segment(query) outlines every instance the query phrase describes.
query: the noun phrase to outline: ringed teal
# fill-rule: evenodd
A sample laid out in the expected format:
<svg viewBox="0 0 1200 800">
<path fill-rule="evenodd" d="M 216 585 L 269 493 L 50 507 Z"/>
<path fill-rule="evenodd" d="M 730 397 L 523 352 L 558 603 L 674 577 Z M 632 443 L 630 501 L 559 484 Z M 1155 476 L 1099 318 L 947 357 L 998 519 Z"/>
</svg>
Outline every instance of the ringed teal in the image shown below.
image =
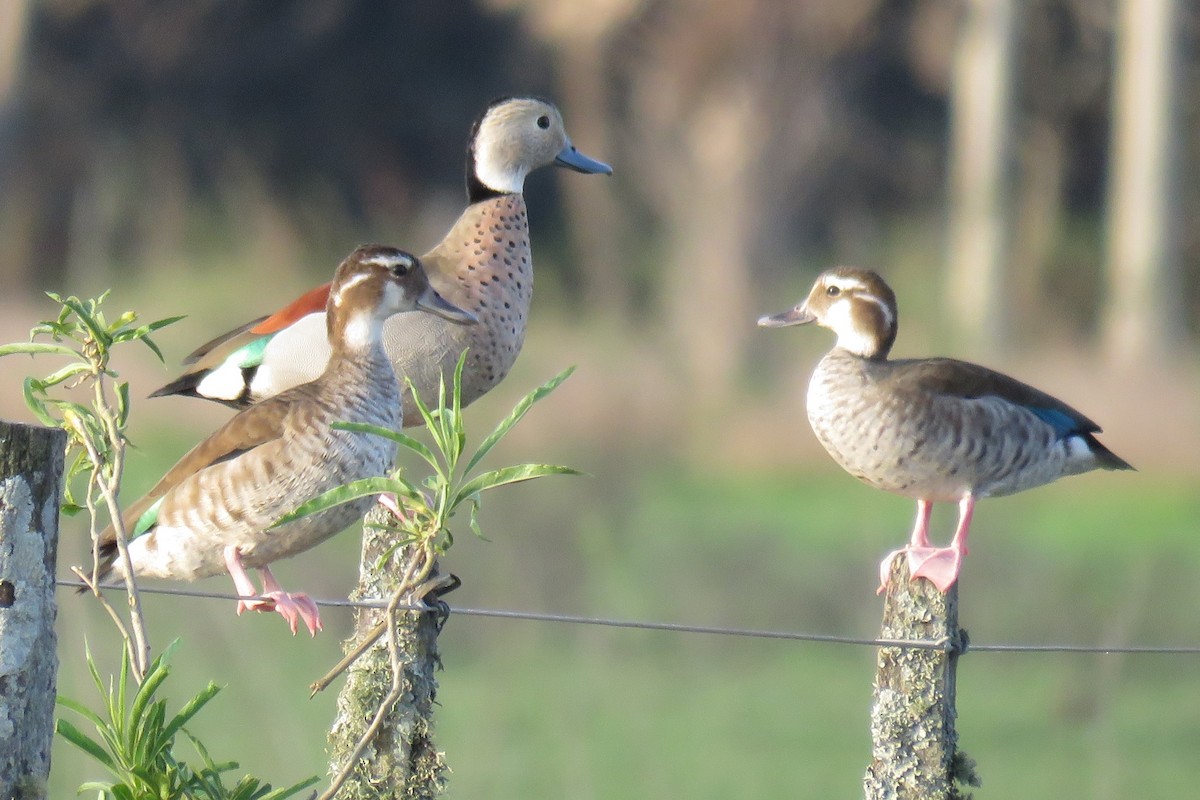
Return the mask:
<svg viewBox="0 0 1200 800">
<path fill-rule="evenodd" d="M 533 289 L 532 257 L 523 185 L 528 172 L 552 164 L 585 173 L 611 174 L 611 168 L 580 153 L 570 141 L 558 109 L 547 101 L 533 97 L 504 98 L 489 105 L 472 129 L 467 156 L 467 207 L 441 242 L 421 258 L 433 287 L 453 304 L 474 313 L 480 324 L 463 327 L 426 315 L 397 315 L 384 326 L 384 346 L 398 374 L 412 381 L 423 398 L 435 396 L 442 375 L 450 376 L 464 348 L 469 350 L 463 377 L 463 406 L 482 396 L 506 376 L 522 347 Z M 276 313 L 252 321 L 201 346 L 185 360 L 189 369 L 180 377 L 151 396 L 182 395 L 205 398 L 242 408 L 318 376 L 330 354 L 324 335 L 324 311 L 329 284 L 310 291 Z M 415 424 L 420 421 L 407 386 L 403 386 L 405 418 Z"/>
<path fill-rule="evenodd" d="M 821 274 L 804 301 L 788 311 L 758 319 L 759 326 L 774 327 L 813 323 L 831 330 L 838 336 L 834 348 L 820 361 L 810 381 L 807 397 L 807 417 L 819 441 L 842 469 L 871 486 L 917 500 L 917 517 L 909 546 L 890 554 L 881 565 L 881 584 L 886 585 L 892 558 L 902 553 L 907 557 L 912 578 L 929 578 L 943 593 L 956 581 L 967 546 L 968 532 L 977 499 L 1007 495 L 1095 469 L 1126 470 L 1133 468 L 1098 441 L 1099 426 L 1064 402 L 1006 375 L 975 364 L 947 358 L 888 360 L 899 327 L 895 293 L 877 273 L 864 269 L 838 266 Z M 959 507 L 958 525 L 949 548 L 930 545 L 928 523 L 933 503 L 954 501 Z"/>
<path fill-rule="evenodd" d="M 270 571 L 270 563 L 312 548 L 359 519 L 374 500 L 365 497 L 273 528 L 275 521 L 308 500 L 347 482 L 385 474 L 395 460 L 395 443 L 383 437 L 331 428 L 334 421 L 361 422 L 398 430 L 402 422 L 399 384 L 383 345 L 384 323 L 393 314 L 421 310 L 455 325 L 474 321 L 472 315 L 447 302 L 432 288 L 417 258 L 393 248 L 370 244 L 356 249 L 338 268 L 329 293 L 326 320 L 330 356 L 321 375 L 241 412 L 185 455 L 145 496 L 129 506 L 124 514 L 133 571 L 140 576 L 191 580 L 229 572 L 241 597 L 267 600 L 240 599 L 237 610 L 275 610 L 286 618 L 294 634 L 300 619 L 313 635 L 321 626 L 317 607 L 307 595 L 285 593 Z M 125 575 L 111 526 L 101 534 L 99 578 Z M 256 568 L 263 578 L 260 596 L 245 568 Z"/>
</svg>

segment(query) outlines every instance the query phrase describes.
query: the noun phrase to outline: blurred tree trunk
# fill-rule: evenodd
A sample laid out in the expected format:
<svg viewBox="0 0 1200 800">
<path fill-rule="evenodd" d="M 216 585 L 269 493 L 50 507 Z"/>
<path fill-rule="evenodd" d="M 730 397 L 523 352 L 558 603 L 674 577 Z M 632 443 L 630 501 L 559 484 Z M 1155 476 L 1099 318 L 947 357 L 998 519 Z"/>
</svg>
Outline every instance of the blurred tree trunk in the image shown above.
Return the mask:
<svg viewBox="0 0 1200 800">
<path fill-rule="evenodd" d="M 13 190 L 22 169 L 13 159 L 16 149 L 11 144 L 18 117 L 21 113 L 18 92 L 20 75 L 28 43 L 29 23 L 32 7 L 30 0 L 14 0 L 0 4 L 0 177 L 7 185 L 5 192 L 0 193 L 0 200 L 13 197 L 12 201 L 0 203 L 0 242 L 6 257 L 0 261 L 0 283 L 13 291 L 25 290 L 28 280 L 28 265 L 32 263 L 28 251 L 29 230 L 33 227 L 36 218 L 29 206 L 14 200 L 24 195 Z"/>
<path fill-rule="evenodd" d="M 7 0 L 0 4 L 0 118 L 3 115 L 12 101 L 25 50 L 31 7 L 31 0 Z"/>
<path fill-rule="evenodd" d="M 1126 362 L 1149 361 L 1162 356 L 1178 343 L 1184 328 L 1179 269 L 1172 242 L 1174 147 L 1171 102 L 1177 67 L 1174 24 L 1177 15 L 1176 0 L 1120 0 L 1116 31 L 1117 45 L 1108 236 L 1109 297 L 1104 322 L 1105 347 L 1110 358 Z"/>
<path fill-rule="evenodd" d="M 949 307 L 953 323 L 967 350 L 993 352 L 1000 348 L 1008 328 L 1008 295 L 1005 277 L 1009 245 L 1009 164 L 1011 132 L 1011 94 L 1016 8 L 1014 0 L 967 0 L 964 5 L 951 90 L 951 145 L 948 264 Z"/>
<path fill-rule="evenodd" d="M 574 143 L 585 153 L 611 163 L 614 149 L 607 89 L 610 82 L 605 53 L 615 31 L 637 12 L 643 0 L 606 0 L 581 3 L 576 0 L 488 0 L 495 8 L 520 10 L 533 36 L 554 48 L 557 57 L 559 96 L 567 129 Z M 633 294 L 627 231 L 632 227 L 618 203 L 611 183 L 602 179 L 582 180 L 569 179 L 561 182 L 567 208 L 565 220 L 573 247 L 571 273 L 580 281 L 584 308 L 620 319 L 631 317 Z M 614 172 L 621 175 L 623 166 L 614 163 Z"/>
</svg>

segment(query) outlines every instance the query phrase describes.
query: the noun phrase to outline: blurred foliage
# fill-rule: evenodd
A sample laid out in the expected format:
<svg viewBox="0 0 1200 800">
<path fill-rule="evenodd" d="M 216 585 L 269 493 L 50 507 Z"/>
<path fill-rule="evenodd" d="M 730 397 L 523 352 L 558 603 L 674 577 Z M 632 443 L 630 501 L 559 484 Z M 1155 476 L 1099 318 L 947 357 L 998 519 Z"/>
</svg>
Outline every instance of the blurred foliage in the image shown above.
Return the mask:
<svg viewBox="0 0 1200 800">
<path fill-rule="evenodd" d="M 166 662 L 175 645 L 153 660 L 141 684 L 130 688 L 131 665 L 125 654 L 117 679 L 105 685 L 89 651 L 85 659 L 93 681 L 104 703 L 102 715 L 79 702 L 59 697 L 59 704 L 85 718 L 95 727 L 97 738 L 93 738 L 65 719 L 58 719 L 56 732 L 116 776 L 117 782 L 90 781 L 79 787 L 79 793 L 94 791 L 104 800 L 283 800 L 318 782 L 315 776 L 289 787 L 276 790 L 252 776 L 244 776 L 231 788 L 226 786 L 223 774 L 238 768 L 237 762 L 214 762 L 205 746 L 184 727 L 221 691 L 212 681 L 169 719 L 165 701 L 157 695 L 171 672 Z M 180 733 L 189 738 L 203 765 L 198 769 L 176 758 L 175 741 Z"/>
<path fill-rule="evenodd" d="M 883 263 L 892 226 L 916 220 L 937 240 L 945 201 L 947 124 L 959 5 L 938 0 L 865 0 L 813 3 L 600 0 L 582 5 L 543 0 L 456 0 L 428 5 L 372 0 L 312 0 L 283 4 L 249 4 L 220 0 L 165 5 L 148 0 L 17 0 L 28 13 L 14 50 L 15 78 L 0 100 L 0 237 L 7 254 L 0 276 L 10 288 L 58 288 L 67 274 L 145 269 L 227 243 L 245 261 L 250 241 L 276 237 L 289 245 L 271 253 L 278 269 L 319 270 L 365 233 L 408 236 L 438 205 L 431 198 L 461 197 L 462 155 L 470 121 L 493 95 L 531 91 L 550 95 L 562 105 L 577 144 L 618 165 L 609 191 L 569 183 L 565 215 L 545 189 L 530 195 L 541 238 L 571 252 L 556 267 L 570 297 L 620 315 L 660 307 L 679 289 L 647 252 L 662 248 L 688 268 L 716 269 L 731 258 L 733 273 L 773 283 L 796 264 L 837 260 Z M 1104 216 L 1115 11 L 1101 0 L 1037 0 L 1021 4 L 1012 161 L 1016 226 L 1012 290 L 1033 310 L 1054 311 L 1041 295 L 1067 229 Z M 1200 9 L 1181 3 L 1178 46 L 1183 55 L 1180 97 L 1199 78 Z M 1069 273 L 1059 269 L 1052 285 L 1075 297 L 1099 281 L 1103 237 L 1093 237 Z M 1200 307 L 1200 239 L 1185 229 L 1178 244 L 1190 311 Z M 690 253 L 680 246 L 706 231 L 732 249 Z M 1179 218 L 1194 216 L 1200 202 L 1197 186 L 1179 185 Z M 1182 136 L 1182 163 L 1200 163 L 1200 138 Z M 1196 109 L 1188 104 L 1174 121 L 1181 131 L 1193 130 Z M 726 213 L 705 220 L 708 200 Z"/>
<path fill-rule="evenodd" d="M 130 342 L 142 342 L 162 361 L 162 353 L 149 335 L 183 318 L 173 317 L 138 326 L 136 313 L 128 310 L 109 322 L 101 308 L 108 292 L 96 298 L 61 297 L 48 291 L 47 296 L 61 307 L 56 319 L 42 321 L 31 330 L 29 342 L 0 345 L 0 357 L 19 354 L 65 356 L 71 361 L 43 378 L 25 377 L 24 396 L 28 407 L 43 425 L 62 428 L 68 435 L 67 469 L 64 482 L 63 512 L 71 515 L 83 509 L 76 499 L 75 478 L 84 477 L 89 484 L 85 502 L 92 509 L 105 487 L 115 493 L 120 484 L 122 459 L 116 452 L 127 444 L 126 431 L 129 413 L 129 386 L 109 364 L 113 347 Z M 84 405 L 59 392 L 83 385 L 89 386 L 92 390 L 91 405 Z"/>
</svg>

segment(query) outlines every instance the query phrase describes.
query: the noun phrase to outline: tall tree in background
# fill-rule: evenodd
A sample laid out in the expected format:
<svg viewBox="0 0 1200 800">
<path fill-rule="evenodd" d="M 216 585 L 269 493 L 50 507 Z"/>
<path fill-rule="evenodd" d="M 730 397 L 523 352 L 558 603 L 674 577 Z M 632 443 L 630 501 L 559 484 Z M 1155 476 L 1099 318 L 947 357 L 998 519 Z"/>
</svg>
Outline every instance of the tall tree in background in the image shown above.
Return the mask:
<svg viewBox="0 0 1200 800">
<path fill-rule="evenodd" d="M 534 38 L 550 45 L 554 52 L 558 103 L 563 110 L 569 132 L 580 148 L 612 162 L 616 145 L 613 126 L 610 122 L 608 51 L 621 27 L 637 14 L 645 0 L 593 0 L 584 4 L 575 0 L 486 0 L 496 9 L 520 11 L 525 25 Z M 572 271 L 581 288 L 583 306 L 622 320 L 629 317 L 634 294 L 630 284 L 629 223 L 610 182 L 563 181 L 561 187 L 567 206 L 568 231 L 574 243 Z M 617 182 L 625 182 L 626 172 L 620 163 L 614 164 Z"/>
<path fill-rule="evenodd" d="M 969 0 L 964 4 L 952 85 L 951 150 L 948 259 L 950 299 L 946 306 L 965 345 L 974 351 L 995 351 L 1002 345 L 1008 322 L 1006 272 L 1009 250 L 1009 165 L 1012 123 L 1012 77 L 1017 8 L 1014 0 Z"/>
<path fill-rule="evenodd" d="M 1172 98 L 1176 77 L 1175 32 L 1176 0 L 1121 0 L 1116 32 L 1117 49 L 1108 234 L 1109 298 L 1104 324 L 1105 346 L 1109 356 L 1121 361 L 1154 360 L 1178 344 L 1184 331 L 1179 266 L 1172 239 L 1174 148 Z"/>
</svg>

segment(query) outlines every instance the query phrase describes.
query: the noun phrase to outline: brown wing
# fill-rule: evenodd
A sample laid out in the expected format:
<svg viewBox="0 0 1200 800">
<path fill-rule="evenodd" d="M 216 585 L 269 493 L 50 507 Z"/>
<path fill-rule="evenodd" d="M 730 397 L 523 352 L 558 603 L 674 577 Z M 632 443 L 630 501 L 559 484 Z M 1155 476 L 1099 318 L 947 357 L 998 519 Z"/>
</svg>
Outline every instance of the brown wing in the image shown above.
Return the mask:
<svg viewBox="0 0 1200 800">
<path fill-rule="evenodd" d="M 293 417 L 304 411 L 303 397 L 311 392 L 311 384 L 305 384 L 262 402 L 239 413 L 182 457 L 154 486 L 146 495 L 125 508 L 122 514 L 127 532 L 151 506 L 188 478 L 207 467 L 236 457 L 264 444 L 282 438 L 287 430 L 297 425 Z M 115 541 L 115 534 L 110 524 L 100 535 L 100 549 L 111 551 Z"/>
<path fill-rule="evenodd" d="M 1095 422 L 1057 398 L 1011 377 L 979 365 L 948 358 L 934 358 L 917 360 L 899 360 L 886 362 L 891 371 L 881 378 L 898 393 L 925 392 L 967 399 L 986 397 L 997 397 L 1027 408 L 1055 412 L 1069 418 L 1079 433 L 1099 432 L 1100 428 Z"/>
</svg>

